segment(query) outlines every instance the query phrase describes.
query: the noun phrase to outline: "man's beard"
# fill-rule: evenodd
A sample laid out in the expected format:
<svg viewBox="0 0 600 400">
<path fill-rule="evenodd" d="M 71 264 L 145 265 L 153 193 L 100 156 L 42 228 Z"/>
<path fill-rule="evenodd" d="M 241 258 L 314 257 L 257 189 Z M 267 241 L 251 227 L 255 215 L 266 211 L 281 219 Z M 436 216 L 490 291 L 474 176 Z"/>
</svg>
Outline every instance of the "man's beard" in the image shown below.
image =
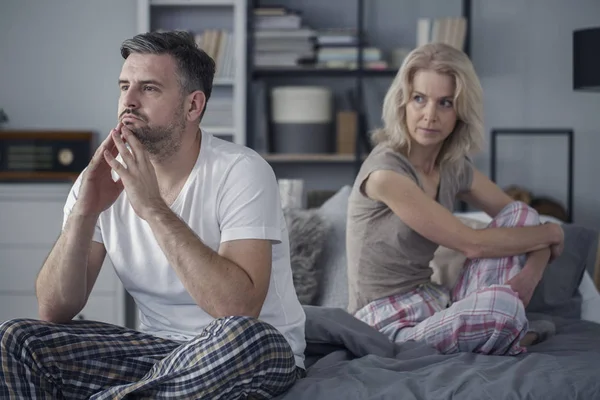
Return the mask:
<svg viewBox="0 0 600 400">
<path fill-rule="evenodd" d="M 140 142 L 148 152 L 154 158 L 158 160 L 164 160 L 177 152 L 181 146 L 181 139 L 185 129 L 185 122 L 182 113 L 178 113 L 167 126 L 146 126 L 140 127 L 126 126 Z"/>
</svg>

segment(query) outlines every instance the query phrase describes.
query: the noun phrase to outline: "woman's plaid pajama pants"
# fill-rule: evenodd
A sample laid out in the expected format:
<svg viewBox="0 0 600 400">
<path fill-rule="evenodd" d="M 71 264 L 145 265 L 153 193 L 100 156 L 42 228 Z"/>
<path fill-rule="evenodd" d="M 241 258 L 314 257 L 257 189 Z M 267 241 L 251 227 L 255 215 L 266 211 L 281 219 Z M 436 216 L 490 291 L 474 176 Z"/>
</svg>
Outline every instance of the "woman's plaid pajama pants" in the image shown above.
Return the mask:
<svg viewBox="0 0 600 400">
<path fill-rule="evenodd" d="M 354 313 L 357 318 L 374 327 L 395 341 L 400 343 L 411 340 L 426 342 L 442 353 L 471 352 L 499 355 L 515 355 L 526 351 L 519 343 L 527 331 L 528 325 L 523 304 L 516 293 L 505 283 L 520 271 L 525 262 L 525 255 L 490 259 L 468 259 L 455 286 L 451 291 L 444 287 L 431 283 L 423 285 L 407 293 L 387 297 L 373 301 Z M 512 202 L 499 213 L 490 223 L 489 227 L 515 227 L 536 225 L 540 224 L 538 212 L 521 202 Z"/>
</svg>

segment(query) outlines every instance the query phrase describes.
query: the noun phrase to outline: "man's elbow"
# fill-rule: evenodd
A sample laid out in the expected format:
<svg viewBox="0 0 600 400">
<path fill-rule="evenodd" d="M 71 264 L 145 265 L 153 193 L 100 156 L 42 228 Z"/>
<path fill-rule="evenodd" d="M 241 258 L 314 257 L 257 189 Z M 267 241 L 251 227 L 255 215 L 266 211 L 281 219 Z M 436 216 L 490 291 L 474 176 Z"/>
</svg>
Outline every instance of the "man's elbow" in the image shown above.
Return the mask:
<svg viewBox="0 0 600 400">
<path fill-rule="evenodd" d="M 40 320 L 53 323 L 61 324 L 70 322 L 77 314 L 84 306 L 72 307 L 63 306 L 55 305 L 49 305 L 42 302 L 38 302 L 38 313 Z"/>
<path fill-rule="evenodd" d="M 264 302 L 260 301 L 246 300 L 248 301 L 244 301 L 236 302 L 236 304 L 228 304 L 218 308 L 215 312 L 214 318 L 222 318 L 232 316 L 244 316 L 254 318 L 258 318 L 261 312 L 263 303 Z"/>
<path fill-rule="evenodd" d="M 62 313 L 47 307 L 40 306 L 38 309 L 38 314 L 41 321 L 43 321 L 57 324 L 61 324 L 69 322 L 73 318 L 67 316 L 66 313 Z"/>
</svg>

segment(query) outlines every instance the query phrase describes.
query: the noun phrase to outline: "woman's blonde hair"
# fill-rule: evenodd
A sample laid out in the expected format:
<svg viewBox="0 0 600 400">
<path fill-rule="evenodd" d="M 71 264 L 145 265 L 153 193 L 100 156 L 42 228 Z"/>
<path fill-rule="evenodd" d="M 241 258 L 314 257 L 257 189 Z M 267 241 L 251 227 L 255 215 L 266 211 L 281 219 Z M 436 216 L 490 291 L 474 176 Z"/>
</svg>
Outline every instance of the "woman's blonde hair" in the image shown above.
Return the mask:
<svg viewBox="0 0 600 400">
<path fill-rule="evenodd" d="M 384 99 L 382 115 L 384 126 L 373 132 L 372 139 L 375 144 L 385 143 L 396 150 L 406 154 L 410 152 L 411 141 L 406 121 L 406 106 L 410 99 L 413 90 L 412 85 L 415 74 L 418 70 L 426 69 L 451 76 L 455 84 L 454 105 L 457 115 L 457 123 L 452 133 L 448 136 L 436 161 L 438 165 L 443 163 L 456 161 L 473 152 L 480 150 L 483 139 L 483 93 L 481 85 L 471 62 L 465 53 L 449 45 L 440 43 L 430 43 L 414 49 L 404 60 Z"/>
</svg>

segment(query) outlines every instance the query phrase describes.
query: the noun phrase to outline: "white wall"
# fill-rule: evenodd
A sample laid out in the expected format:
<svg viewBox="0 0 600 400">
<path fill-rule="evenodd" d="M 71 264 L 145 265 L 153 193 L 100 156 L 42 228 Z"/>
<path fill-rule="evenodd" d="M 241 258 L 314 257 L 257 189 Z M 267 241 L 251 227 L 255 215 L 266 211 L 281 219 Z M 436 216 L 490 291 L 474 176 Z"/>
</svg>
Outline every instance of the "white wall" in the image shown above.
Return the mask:
<svg viewBox="0 0 600 400">
<path fill-rule="evenodd" d="M 600 0 L 473 0 L 472 58 L 485 90 L 486 135 L 493 127 L 569 127 L 575 130 L 575 222 L 600 229 L 600 155 L 600 94 L 574 92 L 572 88 L 572 33 L 574 29 L 590 26 L 600 26 Z M 0 11 L 0 107 L 5 108 L 11 121 L 6 128 L 40 128 L 93 129 L 103 138 L 116 122 L 117 80 L 122 62 L 119 53 L 120 42 L 136 33 L 136 0 L 2 0 Z M 516 162 L 511 168 L 501 159 L 499 178 L 511 183 L 521 183 L 541 194 L 564 200 L 566 185 L 565 154 L 563 142 L 541 139 L 513 143 L 501 148 L 503 158 Z M 382 11 L 371 10 L 367 29 L 380 32 L 381 40 L 388 36 L 392 26 L 398 27 L 397 20 L 431 14 L 432 0 L 420 3 L 419 7 L 396 0 L 379 1 L 374 3 Z M 391 40 L 396 44 L 412 43 L 413 29 Z M 487 172 L 489 161 L 487 149 L 475 160 Z M 457 14 L 460 9 L 457 1 L 452 1 L 445 13 Z M 345 20 L 354 20 L 354 7 L 342 7 L 349 16 Z M 389 8 L 398 6 L 397 17 Z M 385 87 L 376 93 L 383 96 Z M 378 14 L 378 23 L 371 19 Z"/>
<path fill-rule="evenodd" d="M 600 25 L 600 0 L 473 0 L 472 59 L 484 86 L 486 130 L 487 135 L 492 128 L 509 127 L 566 127 L 574 129 L 575 143 L 574 222 L 600 229 L 600 93 L 581 93 L 572 90 L 572 32 L 576 29 Z M 566 193 L 566 142 L 554 139 L 536 138 L 525 142 L 506 139 L 501 149 L 504 160 L 514 162 L 513 166 L 505 165 L 498 175 L 505 181 L 521 183 L 541 194 L 548 195 L 564 200 Z M 476 160 L 486 172 L 490 161 L 486 153 Z"/>
<path fill-rule="evenodd" d="M 117 121 L 118 76 L 123 62 L 119 52 L 121 42 L 136 33 L 136 0 L 54 0 L 50 1 L 28 0 L 2 0 L 0 7 L 0 108 L 4 108 L 10 120 L 5 128 L 64 129 L 94 130 L 102 140 Z"/>
</svg>

